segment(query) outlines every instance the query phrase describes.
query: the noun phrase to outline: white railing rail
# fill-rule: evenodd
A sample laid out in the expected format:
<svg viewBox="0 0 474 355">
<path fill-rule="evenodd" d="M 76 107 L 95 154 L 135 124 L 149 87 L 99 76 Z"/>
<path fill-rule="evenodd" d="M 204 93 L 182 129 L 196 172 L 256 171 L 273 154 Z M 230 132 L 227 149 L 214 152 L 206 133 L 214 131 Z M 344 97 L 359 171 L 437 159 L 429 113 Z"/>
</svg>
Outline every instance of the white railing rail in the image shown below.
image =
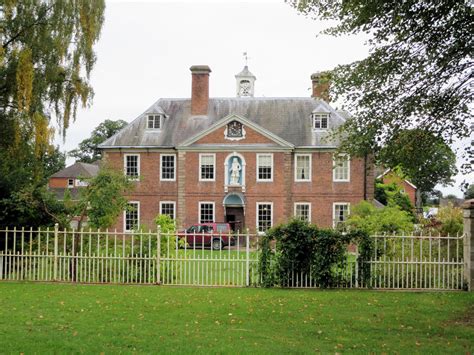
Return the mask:
<svg viewBox="0 0 474 355">
<path fill-rule="evenodd" d="M 241 287 L 261 285 L 261 275 L 259 269 L 259 243 L 261 236 L 249 233 L 239 234 L 215 234 L 161 233 L 161 229 L 128 233 L 106 230 L 60 230 L 56 227 L 43 229 L 8 228 L 0 229 L 0 280 L 58 281 L 65 282 L 181 285 Z M 350 288 L 459 290 L 464 288 L 463 235 L 455 236 L 373 235 L 373 256 L 363 266 L 358 260 L 357 247 L 353 253 L 348 253 L 345 264 L 333 270 L 336 275 L 333 287 Z M 312 269 L 304 271 L 288 271 L 285 275 L 279 274 L 281 287 L 300 288 L 312 288 L 319 287 L 313 276 Z M 271 270 L 276 271 L 274 259 Z"/>
</svg>

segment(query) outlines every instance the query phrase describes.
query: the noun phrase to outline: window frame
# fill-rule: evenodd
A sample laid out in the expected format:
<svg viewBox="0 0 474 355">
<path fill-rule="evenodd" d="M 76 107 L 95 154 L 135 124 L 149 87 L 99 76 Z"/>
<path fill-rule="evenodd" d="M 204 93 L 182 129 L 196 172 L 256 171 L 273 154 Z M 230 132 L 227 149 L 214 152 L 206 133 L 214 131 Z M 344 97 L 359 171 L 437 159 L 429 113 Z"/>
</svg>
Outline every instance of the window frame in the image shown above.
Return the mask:
<svg viewBox="0 0 474 355">
<path fill-rule="evenodd" d="M 308 218 L 307 222 L 310 223 L 311 223 L 311 203 L 309 202 L 295 202 L 294 205 L 294 217 L 296 218 L 298 217 L 296 213 L 297 209 L 297 206 L 308 206 Z"/>
<path fill-rule="evenodd" d="M 259 182 L 273 182 L 274 172 L 274 158 L 273 153 L 260 153 L 256 154 L 256 181 Z M 263 156 L 270 156 L 270 160 L 271 162 L 270 167 L 271 171 L 269 179 L 262 179 L 259 177 L 260 159 Z"/>
<path fill-rule="evenodd" d="M 146 115 L 147 119 L 147 130 L 161 130 L 162 128 L 163 120 L 163 116 L 162 114 L 150 113 Z M 150 117 L 153 117 L 153 127 L 149 127 L 150 119 Z M 158 116 L 159 127 L 157 128 L 155 127 L 156 119 Z"/>
<path fill-rule="evenodd" d="M 351 160 L 349 155 L 347 154 L 340 154 L 338 155 L 334 154 L 333 157 L 333 182 L 350 182 L 350 176 Z M 336 169 L 338 168 L 337 163 L 339 157 L 345 157 L 347 162 L 347 178 L 342 179 L 338 179 L 336 175 Z"/>
<path fill-rule="evenodd" d="M 128 201 L 127 204 L 136 204 L 137 206 L 136 213 L 137 211 L 137 225 L 139 228 L 140 224 L 140 201 Z M 123 231 L 126 233 L 133 233 L 134 229 L 130 230 L 126 228 L 127 224 L 127 219 L 126 221 L 127 215 L 127 210 L 124 210 L 123 213 Z"/>
<path fill-rule="evenodd" d="M 294 178 L 295 182 L 311 182 L 312 180 L 312 154 L 310 153 L 297 153 L 295 154 L 294 165 Z M 298 157 L 302 157 L 304 156 L 309 156 L 309 168 L 308 179 L 300 179 L 298 178 L 298 174 L 297 163 Z"/>
<path fill-rule="evenodd" d="M 216 154 L 214 153 L 199 153 L 199 171 L 198 173 L 199 181 L 207 182 L 211 182 L 216 181 Z M 211 179 L 202 178 L 202 157 L 205 156 L 212 156 L 213 158 L 213 178 Z"/>
<path fill-rule="evenodd" d="M 215 206 L 215 202 L 213 201 L 199 201 L 198 204 L 198 216 L 199 224 L 210 223 L 215 223 L 215 213 L 216 211 Z M 202 218 L 201 211 L 201 206 L 204 204 L 208 204 L 212 205 L 213 212 L 212 215 L 212 221 L 208 222 L 210 221 L 203 222 L 201 216 Z"/>
<path fill-rule="evenodd" d="M 160 154 L 160 181 L 176 181 L 177 169 L 177 163 L 176 154 Z M 173 158 L 174 164 L 173 169 L 173 178 L 163 178 L 163 157 L 166 157 L 164 156 L 168 157 L 172 156 Z"/>
<path fill-rule="evenodd" d="M 312 113 L 311 118 L 312 116 L 312 127 L 313 131 L 323 131 L 328 129 L 329 127 L 330 113 L 320 112 L 316 112 L 318 113 Z M 322 127 L 323 118 L 326 118 L 326 127 Z M 318 129 L 316 126 L 316 121 L 318 121 L 320 122 L 320 126 Z"/>
<path fill-rule="evenodd" d="M 140 154 L 130 153 L 126 153 L 128 154 L 124 154 L 124 172 L 125 176 L 126 176 L 132 180 L 138 180 L 140 175 L 140 160 L 141 162 Z M 127 172 L 127 157 L 129 157 L 130 156 L 136 156 L 137 158 L 137 174 L 136 176 L 128 175 Z"/>
<path fill-rule="evenodd" d="M 162 211 L 164 203 L 165 204 L 169 204 L 173 205 L 173 220 L 176 220 L 176 201 L 160 201 L 159 207 L 160 215 L 163 215 Z"/>
<path fill-rule="evenodd" d="M 68 188 L 74 188 L 75 184 L 75 179 L 73 178 L 68 178 L 67 185 Z M 72 184 L 69 183 L 72 181 Z"/>
<path fill-rule="evenodd" d="M 259 206 L 264 205 L 270 205 L 270 226 L 268 229 L 272 228 L 273 226 L 274 219 L 273 218 L 274 215 L 273 214 L 274 209 L 273 208 L 273 202 L 256 202 L 256 214 L 255 212 L 256 218 L 256 230 L 258 234 L 263 234 L 267 231 L 262 231 L 260 230 L 259 219 Z"/>
<path fill-rule="evenodd" d="M 347 216 L 349 216 L 350 212 L 350 203 L 348 202 L 334 202 L 333 205 L 333 228 L 335 228 L 337 227 L 337 223 L 341 222 L 338 220 L 336 224 L 336 206 L 340 205 L 347 206 Z M 344 222 L 347 220 L 347 219 L 345 221 L 341 221 Z"/>
</svg>

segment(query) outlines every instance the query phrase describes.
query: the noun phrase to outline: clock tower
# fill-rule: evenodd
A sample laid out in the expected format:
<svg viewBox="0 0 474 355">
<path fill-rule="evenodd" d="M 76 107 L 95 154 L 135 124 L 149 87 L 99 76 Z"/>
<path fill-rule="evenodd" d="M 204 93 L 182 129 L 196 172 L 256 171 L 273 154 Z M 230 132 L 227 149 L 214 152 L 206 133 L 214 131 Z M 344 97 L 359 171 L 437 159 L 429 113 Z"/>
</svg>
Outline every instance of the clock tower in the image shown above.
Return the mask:
<svg viewBox="0 0 474 355">
<path fill-rule="evenodd" d="M 235 75 L 236 81 L 236 93 L 238 97 L 254 97 L 254 85 L 256 78 L 248 69 L 248 65 L 245 65 L 244 69 L 239 73 Z"/>
</svg>

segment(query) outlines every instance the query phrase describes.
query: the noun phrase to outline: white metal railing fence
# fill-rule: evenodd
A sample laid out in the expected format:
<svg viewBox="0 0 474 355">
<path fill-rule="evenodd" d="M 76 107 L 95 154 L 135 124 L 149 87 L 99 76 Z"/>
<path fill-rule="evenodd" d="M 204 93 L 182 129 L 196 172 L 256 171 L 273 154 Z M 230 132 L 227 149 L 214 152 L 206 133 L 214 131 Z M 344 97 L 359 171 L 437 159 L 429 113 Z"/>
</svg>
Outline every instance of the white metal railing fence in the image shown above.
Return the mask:
<svg viewBox="0 0 474 355">
<path fill-rule="evenodd" d="M 127 234 L 114 231 L 60 230 L 56 228 L 38 229 L 0 229 L 0 280 L 60 281 L 65 282 L 147 284 L 213 286 L 261 286 L 262 275 L 259 266 L 259 236 L 250 234 L 222 235 L 167 233 L 156 231 L 141 231 Z M 334 281 L 331 286 L 343 288 L 432 289 L 459 290 L 464 288 L 463 271 L 463 236 L 446 237 L 438 236 L 416 236 L 374 235 L 373 240 L 373 256 L 363 263 L 359 262 L 357 252 L 348 253 L 345 263 L 334 268 Z M 310 267 L 307 271 L 279 270 L 273 259 L 270 269 L 279 273 L 280 286 L 294 288 L 319 288 Z"/>
<path fill-rule="evenodd" d="M 258 236 L 249 234 L 223 235 L 166 233 L 147 231 L 140 231 L 126 234 L 115 231 L 85 230 L 60 230 L 56 227 L 43 229 L 0 229 L 0 280 L 58 281 L 88 283 L 121 283 L 212 286 L 247 286 L 257 283 Z"/>
</svg>

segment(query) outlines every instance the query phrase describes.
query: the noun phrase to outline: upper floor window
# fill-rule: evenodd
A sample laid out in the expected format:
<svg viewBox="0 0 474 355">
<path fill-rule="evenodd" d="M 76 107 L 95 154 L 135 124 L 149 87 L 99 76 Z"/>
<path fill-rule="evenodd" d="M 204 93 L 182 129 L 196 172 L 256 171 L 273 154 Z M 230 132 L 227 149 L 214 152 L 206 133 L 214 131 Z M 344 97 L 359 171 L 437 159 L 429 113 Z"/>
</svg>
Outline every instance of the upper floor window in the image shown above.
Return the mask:
<svg viewBox="0 0 474 355">
<path fill-rule="evenodd" d="M 296 154 L 295 157 L 295 181 L 311 181 L 311 154 Z"/>
<path fill-rule="evenodd" d="M 328 129 L 329 113 L 313 113 L 312 115 L 313 129 L 315 130 Z"/>
<path fill-rule="evenodd" d="M 294 208 L 294 216 L 304 221 L 311 222 L 311 204 L 309 203 L 295 203 Z"/>
<path fill-rule="evenodd" d="M 175 179 L 175 164 L 175 155 L 173 154 L 162 154 L 160 157 L 161 164 L 160 162 L 161 168 L 160 179 L 163 181 L 174 181 Z"/>
<path fill-rule="evenodd" d="M 140 203 L 136 201 L 130 201 L 127 206 L 127 208 L 124 213 L 124 231 L 126 232 L 130 232 L 137 229 L 139 227 L 140 219 Z"/>
<path fill-rule="evenodd" d="M 344 154 L 339 154 L 341 155 L 334 156 L 333 161 L 334 166 L 333 167 L 333 181 L 338 182 L 346 182 L 350 181 L 350 159 L 348 155 Z"/>
<path fill-rule="evenodd" d="M 202 181 L 215 181 L 215 154 L 201 154 L 199 155 L 200 163 L 200 176 L 199 180 Z"/>
<path fill-rule="evenodd" d="M 162 115 L 158 114 L 150 114 L 148 115 L 147 124 L 147 128 L 150 129 L 161 129 L 162 127 Z"/>
<path fill-rule="evenodd" d="M 140 156 L 137 154 L 125 154 L 124 157 L 124 171 L 126 176 L 133 178 L 138 178 L 138 177 L 140 173 Z"/>
<path fill-rule="evenodd" d="M 273 181 L 273 155 L 271 154 L 257 154 L 257 181 Z"/>
<path fill-rule="evenodd" d="M 161 201 L 160 204 L 160 214 L 163 215 L 168 215 L 171 219 L 175 219 L 175 202 L 173 201 Z"/>
</svg>

